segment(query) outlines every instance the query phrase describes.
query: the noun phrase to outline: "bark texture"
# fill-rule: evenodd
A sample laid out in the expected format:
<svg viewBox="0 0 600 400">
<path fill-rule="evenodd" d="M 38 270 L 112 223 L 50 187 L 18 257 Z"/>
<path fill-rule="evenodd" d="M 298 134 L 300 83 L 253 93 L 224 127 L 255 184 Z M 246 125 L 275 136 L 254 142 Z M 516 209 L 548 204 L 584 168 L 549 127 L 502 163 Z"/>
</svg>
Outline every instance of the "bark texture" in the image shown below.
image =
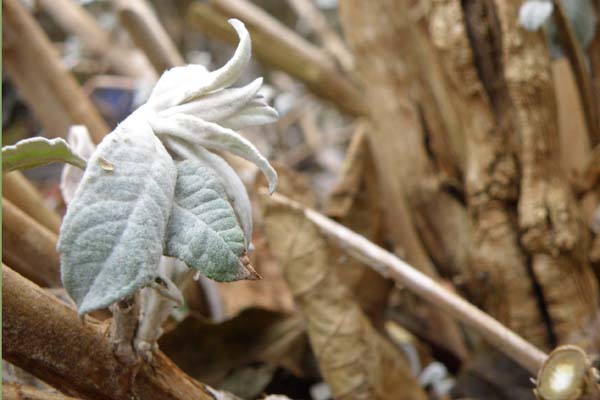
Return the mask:
<svg viewBox="0 0 600 400">
<path fill-rule="evenodd" d="M 529 278 L 528 260 L 519 244 L 518 228 L 515 223 L 517 215 L 514 205 L 518 195 L 518 169 L 516 157 L 511 149 L 507 130 L 500 120 L 503 116 L 496 116 L 489 95 L 480 79 L 483 74 L 477 68 L 475 52 L 493 48 L 493 44 L 485 40 L 493 29 L 491 16 L 482 15 L 482 10 L 467 6 L 464 13 L 459 0 L 439 0 L 433 2 L 432 11 L 428 19 L 432 42 L 439 53 L 454 94 L 453 101 L 460 113 L 460 118 L 466 139 L 467 155 L 465 174 L 466 197 L 472 228 L 469 249 L 469 269 L 464 279 L 467 291 L 474 301 L 502 322 L 539 346 L 549 348 L 548 328 L 543 317 L 533 283 Z M 477 21 L 479 30 L 469 32 L 467 18 Z M 497 99 L 501 93 L 495 93 Z"/>
<path fill-rule="evenodd" d="M 469 234 L 464 225 L 450 223 L 444 224 L 450 229 L 445 236 L 434 237 L 429 230 L 418 228 L 425 226 L 437 216 L 456 221 L 465 220 L 466 214 L 464 208 L 456 204 L 458 200 L 444 189 L 445 183 L 430 158 L 425 144 L 428 140 L 422 121 L 419 103 L 414 101 L 414 90 L 428 90 L 414 85 L 410 75 L 421 67 L 415 58 L 405 58 L 406 53 L 414 54 L 416 43 L 408 39 L 416 34 L 408 22 L 405 2 L 367 2 L 348 0 L 340 3 L 340 11 L 346 36 L 355 54 L 357 71 L 363 85 L 373 127 L 368 136 L 384 198 L 384 209 L 387 214 L 387 225 L 392 239 L 402 257 L 430 276 L 440 278 L 439 272 L 428 253 L 452 254 L 452 245 L 465 241 Z M 457 327 L 437 311 L 432 311 L 429 319 L 432 324 L 442 324 L 446 342 L 459 354 L 466 354 Z M 453 265 L 447 268 L 450 279 L 461 265 Z M 418 211 L 417 217 L 411 209 Z"/>
<path fill-rule="evenodd" d="M 589 264 L 588 247 L 588 235 L 569 184 L 560 168 L 556 105 L 547 45 L 541 33 L 526 32 L 517 25 L 519 2 L 495 1 L 502 37 L 502 60 L 507 88 L 514 111 L 514 127 L 520 143 L 518 154 L 521 170 L 520 193 L 518 208 L 521 243 L 531 257 L 533 272 L 541 289 L 547 311 L 559 343 L 575 343 L 589 349 L 591 345 L 581 333 L 589 320 L 597 318 L 598 292 L 597 283 Z"/>
<path fill-rule="evenodd" d="M 2 278 L 2 350 L 3 358 L 50 384 L 66 394 L 87 399 L 116 399 L 129 400 L 135 398 L 152 400 L 215 399 L 209 389 L 186 375 L 161 353 L 156 354 L 152 364 L 144 364 L 137 370 L 122 365 L 114 357 L 111 346 L 106 337 L 106 326 L 102 327 L 95 321 L 87 319 L 83 323 L 78 317 L 76 312 L 17 273 L 3 265 Z"/>
</svg>

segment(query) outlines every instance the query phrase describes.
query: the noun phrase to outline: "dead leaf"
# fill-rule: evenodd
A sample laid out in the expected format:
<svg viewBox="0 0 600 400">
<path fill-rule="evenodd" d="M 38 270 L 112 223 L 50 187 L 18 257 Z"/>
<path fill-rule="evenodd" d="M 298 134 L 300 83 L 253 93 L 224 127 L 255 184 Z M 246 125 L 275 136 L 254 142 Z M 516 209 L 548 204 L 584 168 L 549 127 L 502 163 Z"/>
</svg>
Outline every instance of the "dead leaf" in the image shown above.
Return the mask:
<svg viewBox="0 0 600 400">
<path fill-rule="evenodd" d="M 300 318 L 280 313 L 256 308 L 243 310 L 235 317 L 218 324 L 204 318 L 189 316 L 174 329 L 163 336 L 159 341 L 160 348 L 181 368 L 191 376 L 210 385 L 218 386 L 231 371 L 248 363 L 260 361 L 283 367 L 302 377 L 304 368 L 301 366 L 306 349 L 306 341 L 303 324 Z"/>
<path fill-rule="evenodd" d="M 405 360 L 399 351 L 377 333 L 354 300 L 355 295 L 341 282 L 335 271 L 336 260 L 329 248 L 329 244 L 312 223 L 304 218 L 303 213 L 285 206 L 267 203 L 264 216 L 265 229 L 271 249 L 280 263 L 285 277 L 305 320 L 312 348 L 319 362 L 320 368 L 336 399 L 426 399 L 425 395 L 418 385 Z"/>
</svg>

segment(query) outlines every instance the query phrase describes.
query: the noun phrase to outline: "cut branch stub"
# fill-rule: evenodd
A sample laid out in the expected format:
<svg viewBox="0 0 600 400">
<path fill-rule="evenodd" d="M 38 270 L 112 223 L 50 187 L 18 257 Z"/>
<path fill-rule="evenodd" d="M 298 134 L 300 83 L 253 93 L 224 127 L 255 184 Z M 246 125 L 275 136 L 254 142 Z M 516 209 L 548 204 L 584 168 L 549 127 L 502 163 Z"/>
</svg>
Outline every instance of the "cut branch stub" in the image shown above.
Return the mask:
<svg viewBox="0 0 600 400">
<path fill-rule="evenodd" d="M 585 353 L 579 347 L 568 345 L 559 347 L 552 352 L 544 363 L 539 372 L 535 392 L 539 400 L 591 400 L 600 398 L 600 388 L 598 371 L 591 367 L 590 363 Z"/>
</svg>

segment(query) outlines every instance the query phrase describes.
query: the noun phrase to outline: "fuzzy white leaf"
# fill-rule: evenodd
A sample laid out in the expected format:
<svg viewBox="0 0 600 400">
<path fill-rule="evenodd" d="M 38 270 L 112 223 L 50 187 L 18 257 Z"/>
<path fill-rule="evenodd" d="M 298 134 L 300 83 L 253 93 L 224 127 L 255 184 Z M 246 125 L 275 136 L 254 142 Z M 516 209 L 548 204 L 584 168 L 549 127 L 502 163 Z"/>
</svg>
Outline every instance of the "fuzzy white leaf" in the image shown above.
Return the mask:
<svg viewBox="0 0 600 400">
<path fill-rule="evenodd" d="M 68 142 L 72 149 L 85 160 L 89 159 L 97 147 L 92 141 L 87 128 L 83 125 L 75 125 L 70 128 L 68 136 Z M 61 176 L 60 188 L 64 200 L 67 205 L 71 202 L 82 178 L 84 173 L 83 169 L 67 164 L 63 168 Z"/>
<path fill-rule="evenodd" d="M 74 165 L 83 170 L 86 165 L 85 161 L 61 138 L 48 139 L 43 137 L 35 137 L 22 140 L 14 145 L 6 146 L 2 148 L 2 168 L 3 172 L 8 172 L 19 169 L 27 169 L 36 167 L 55 162 L 62 162 Z"/>
<path fill-rule="evenodd" d="M 233 130 L 225 128 L 215 123 L 208 122 L 190 115 L 181 114 L 172 116 L 168 118 L 153 118 L 150 122 L 154 132 L 167 138 L 174 137 L 190 143 L 199 145 L 209 149 L 224 151 L 228 151 L 253 163 L 264 173 L 269 183 L 269 189 L 271 193 L 276 189 L 278 179 L 276 172 L 269 163 L 267 159 L 263 157 L 252 143 Z"/>
<path fill-rule="evenodd" d="M 151 96 L 149 103 L 157 111 L 188 102 L 207 93 L 230 86 L 238 80 L 251 57 L 251 42 L 249 34 L 242 22 L 236 19 L 230 19 L 229 22 L 237 32 L 240 40 L 237 48 L 231 59 L 222 67 L 208 74 L 200 73 L 196 66 L 177 67 L 167 72 L 167 81 L 161 83 L 165 74 L 161 78 Z M 191 78 L 185 82 L 184 77 Z"/>
<path fill-rule="evenodd" d="M 177 163 L 178 172 L 173 207 L 167 228 L 165 246 L 165 255 L 178 258 L 191 267 L 198 270 L 206 276 L 217 281 L 231 281 L 243 279 L 256 279 L 257 275 L 247 262 L 245 239 L 219 178 L 209 169 L 200 163 L 189 160 Z"/>
<path fill-rule="evenodd" d="M 252 126 L 256 126 L 271 123 L 277 121 L 278 117 L 278 114 L 276 110 L 260 100 L 256 99 L 249 103 L 242 109 L 230 117 L 217 123 L 222 126 L 233 130 L 237 130 Z"/>
<path fill-rule="evenodd" d="M 553 11 L 553 5 L 551 1 L 539 0 L 531 0 L 522 4 L 522 5 L 519 11 L 519 22 L 524 28 L 530 31 L 536 31 L 547 22 Z"/>
<path fill-rule="evenodd" d="M 212 170 L 221 180 L 225 191 L 234 210 L 245 236 L 247 249 L 252 250 L 252 234 L 253 228 L 251 203 L 247 192 L 245 186 L 237 174 L 233 169 L 224 159 L 200 146 L 189 146 L 180 142 L 175 139 L 168 139 L 167 144 L 168 148 L 172 150 L 184 159 L 196 160 Z"/>
<path fill-rule="evenodd" d="M 151 107 L 156 111 L 163 110 L 178 104 L 178 92 L 183 87 L 189 86 L 191 82 L 200 82 L 204 81 L 208 78 L 209 74 L 208 70 L 202 65 L 193 65 L 180 66 L 172 68 L 164 72 L 153 89 L 147 103 Z"/>
<path fill-rule="evenodd" d="M 167 117 L 179 114 L 189 114 L 210 122 L 216 122 L 220 120 L 225 119 L 233 115 L 242 108 L 255 97 L 262 84 L 262 78 L 257 78 L 248 85 L 238 88 L 225 89 L 202 96 L 188 103 L 173 107 L 158 113 L 159 117 Z"/>
<path fill-rule="evenodd" d="M 132 295 L 135 291 L 147 285 L 155 278 L 163 247 L 165 232 L 171 208 L 176 178 L 176 169 L 173 161 L 163 146 L 140 116 L 134 113 L 102 141 L 90 159 L 79 188 L 68 209 L 62 226 L 58 245 L 61 261 L 61 273 L 64 286 L 77 305 L 80 314 L 85 314 Z"/>
<path fill-rule="evenodd" d="M 235 30 L 239 38 L 239 42 L 235 52 L 231 59 L 222 67 L 210 73 L 210 77 L 201 87 L 188 91 L 185 97 L 186 101 L 197 96 L 211 91 L 230 86 L 238 80 L 250 59 L 251 55 L 251 41 L 250 36 L 245 26 L 240 20 L 234 19 L 229 19 L 228 22 Z"/>
</svg>

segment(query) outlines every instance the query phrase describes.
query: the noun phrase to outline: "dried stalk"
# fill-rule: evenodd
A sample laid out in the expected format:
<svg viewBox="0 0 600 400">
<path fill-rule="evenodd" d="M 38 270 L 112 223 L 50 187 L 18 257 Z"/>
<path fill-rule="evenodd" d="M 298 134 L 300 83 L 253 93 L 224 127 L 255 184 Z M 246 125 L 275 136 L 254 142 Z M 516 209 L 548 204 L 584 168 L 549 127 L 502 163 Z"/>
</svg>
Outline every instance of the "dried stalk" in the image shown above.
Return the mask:
<svg viewBox="0 0 600 400">
<path fill-rule="evenodd" d="M 111 344 L 114 355 L 120 363 L 129 367 L 134 366 L 141 361 L 133 347 L 134 339 L 138 323 L 140 307 L 138 296 L 134 296 L 122 300 L 111 305 L 109 308 L 112 314 L 109 336 L 109 340 Z"/>
<path fill-rule="evenodd" d="M 302 212 L 306 218 L 316 225 L 320 231 L 337 243 L 343 251 L 365 263 L 383 275 L 391 277 L 397 283 L 405 287 L 433 305 L 444 310 L 453 317 L 476 330 L 488 341 L 502 352 L 532 373 L 536 375 L 547 355 L 490 316 L 387 251 L 341 225 L 313 210 L 302 206 L 286 197 L 276 194 L 269 197 L 266 189 L 261 188 L 260 192 L 269 201 Z"/>
<path fill-rule="evenodd" d="M 411 28 L 402 11 L 386 3 L 363 2 L 348 0 L 340 3 L 340 9 L 349 42 L 357 55 L 357 71 L 365 84 L 365 96 L 369 103 L 373 129 L 369 130 L 369 139 L 386 203 L 395 205 L 385 210 L 391 214 L 389 220 L 394 222 L 389 228 L 395 241 L 402 247 L 407 259 L 431 276 L 438 274 L 427 253 L 430 248 L 424 246 L 420 238 L 430 233 L 426 231 L 418 231 L 414 215 L 409 210 L 415 207 L 422 209 L 423 218 L 428 219 L 426 214 L 437 212 L 434 208 L 445 210 L 439 214 L 449 219 L 460 220 L 466 216 L 462 206 L 455 207 L 457 200 L 444 191 L 434 164 L 428 155 L 424 145 L 426 133 L 421 123 L 418 106 L 411 95 L 413 83 L 408 71 L 418 70 L 419 66 L 413 57 L 413 45 L 409 40 Z M 452 247 L 468 235 L 466 231 L 454 225 L 452 235 Z M 430 203 L 433 195 L 436 199 L 435 204 Z M 406 5 L 402 3 L 402 9 L 406 11 Z"/>
<path fill-rule="evenodd" d="M 533 283 L 528 277 L 527 259 L 518 242 L 518 231 L 513 222 L 516 217 L 514 206 L 518 191 L 516 157 L 510 148 L 506 130 L 496 122 L 490 98 L 479 76 L 486 76 L 477 70 L 475 53 L 490 54 L 491 43 L 486 42 L 492 31 L 491 21 L 481 17 L 476 6 L 468 5 L 464 13 L 459 0 L 438 0 L 433 3 L 428 22 L 432 41 L 439 53 L 454 93 L 452 100 L 458 110 L 465 132 L 467 151 L 465 184 L 469 211 L 472 226 L 469 244 L 469 262 L 471 266 L 463 278 L 469 298 L 501 322 L 538 346 L 545 348 L 549 346 L 548 327 L 539 308 L 539 300 L 536 296 Z M 477 24 L 477 28 L 470 31 L 472 40 L 468 38 L 468 24 Z"/>
<path fill-rule="evenodd" d="M 60 216 L 45 205 L 42 196 L 32 184 L 19 171 L 14 171 L 2 175 L 2 196 L 19 206 L 19 208 L 38 222 L 56 234 L 58 234 L 60 228 L 61 220 Z"/>
<path fill-rule="evenodd" d="M 448 278 L 460 273 L 459 268 L 464 268 L 464 264 L 450 265 L 448 255 L 468 239 L 468 224 L 464 207 L 444 189 L 434 165 L 425 148 L 425 130 L 422 124 L 418 106 L 411 95 L 414 83 L 410 72 L 419 69 L 414 53 L 404 3 L 366 2 L 355 0 L 347 0 L 340 3 L 340 11 L 347 38 L 355 53 L 358 73 L 365 84 L 365 97 L 369 105 L 373 129 L 369 131 L 369 142 L 378 173 L 378 180 L 383 193 L 387 225 L 391 239 L 408 261 L 430 276 L 439 279 L 436 265 L 440 265 Z M 464 345 L 457 327 L 444 315 L 432 309 L 431 317 L 436 318 L 443 327 L 439 329 L 445 337 L 448 347 L 454 349 L 457 354 L 464 354 Z M 428 227 L 442 225 L 451 229 L 443 235 L 437 235 Z M 430 253 L 437 256 L 434 263 L 430 257 Z"/>
<path fill-rule="evenodd" d="M 60 287 L 61 283 L 59 271 L 60 262 L 56 249 L 57 238 L 56 234 L 39 224 L 4 197 L 2 203 L 2 234 L 3 262 L 5 262 L 22 274 L 37 283 L 47 287 Z"/>
<path fill-rule="evenodd" d="M 518 153 L 521 169 L 520 193 L 518 207 L 519 226 L 522 233 L 521 242 L 526 251 L 531 255 L 533 272 L 541 288 L 545 304 L 559 343 L 576 343 L 586 349 L 590 349 L 589 337 L 583 333 L 587 324 L 596 317 L 598 298 L 597 282 L 590 267 L 588 253 L 588 235 L 570 187 L 560 168 L 555 96 L 547 44 L 542 33 L 525 32 L 518 24 L 518 3 L 495 0 L 495 5 L 502 35 L 502 54 L 503 74 L 514 113 L 514 130 L 519 137 L 520 148 Z"/>
<path fill-rule="evenodd" d="M 2 282 L 2 304 L 3 326 L 2 334 L 3 358 L 35 375 L 68 395 L 97 400 L 128 400 L 136 398 L 148 400 L 174 400 L 201 399 L 212 400 L 216 398 L 208 387 L 195 381 L 180 370 L 165 356 L 160 352 L 156 354 L 151 365 L 142 365 L 137 372 L 120 364 L 113 355 L 111 346 L 97 322 L 88 318 L 86 324 L 80 321 L 75 311 L 7 267 L 3 265 Z"/>
<path fill-rule="evenodd" d="M 142 54 L 135 49 L 130 49 L 123 46 L 111 39 L 110 34 L 101 27 L 93 16 L 86 11 L 77 1 L 69 0 L 39 0 L 39 4 L 56 22 L 65 31 L 80 38 L 86 47 L 90 51 L 106 59 L 113 69 L 120 74 L 136 79 L 143 78 L 152 82 L 157 78 L 151 66 Z"/>
<path fill-rule="evenodd" d="M 598 183 L 600 179 L 600 146 L 596 146 L 591 153 L 590 159 L 582 175 L 582 179 L 581 188 L 582 191 L 589 191 L 594 189 Z"/>
<path fill-rule="evenodd" d="M 312 27 L 318 36 L 322 45 L 340 64 L 346 73 L 351 73 L 354 69 L 354 63 L 353 56 L 341 38 L 329 24 L 326 18 L 320 10 L 313 4 L 312 0 L 288 0 L 289 5 L 293 8 L 297 15 L 305 19 Z"/>
<path fill-rule="evenodd" d="M 178 51 L 175 45 L 162 26 L 156 15 L 145 0 L 125 1 L 117 1 L 118 12 L 120 21 L 127 30 L 136 46 L 140 48 L 146 55 L 152 64 L 154 68 L 159 74 L 170 68 L 184 64 L 184 60 Z"/>
<path fill-rule="evenodd" d="M 577 41 L 573 27 L 560 0 L 553 0 L 554 7 L 553 18 L 563 48 L 567 56 L 572 69 L 574 73 L 583 109 L 589 137 L 590 144 L 594 146 L 600 142 L 600 117 L 594 100 L 594 96 L 592 90 L 592 83 L 586 62 L 583 50 Z"/>
<path fill-rule="evenodd" d="M 7 400 L 77 400 L 76 398 L 63 395 L 59 393 L 53 393 L 41 390 L 32 386 L 28 386 L 12 383 L 2 382 L 2 399 Z"/>
<path fill-rule="evenodd" d="M 82 124 L 87 126 L 94 141 L 99 142 L 109 130 L 106 124 L 90 101 L 83 92 L 72 74 L 62 65 L 56 50 L 44 32 L 33 18 L 18 0 L 7 0 L 2 2 L 3 20 L 3 48 L 3 62 L 11 78 L 35 113 L 40 116 L 48 115 L 42 111 L 50 103 L 60 105 L 61 112 L 69 116 L 70 124 Z M 49 94 L 46 98 L 38 98 L 35 91 L 31 90 L 36 85 L 45 85 Z M 62 126 L 60 131 L 48 131 L 49 135 L 65 135 L 69 127 Z M 37 84 L 33 85 L 25 79 L 32 79 Z M 52 112 L 59 112 L 56 108 Z M 24 73 L 23 69 L 29 72 Z"/>
<path fill-rule="evenodd" d="M 411 80 L 417 83 L 414 88 L 417 92 L 422 122 L 430 143 L 436 167 L 455 185 L 459 186 L 466 163 L 464 128 L 459 117 L 460 110 L 452 101 L 455 93 L 450 86 L 449 80 L 443 69 L 443 64 L 436 53 L 433 47 L 427 32 L 424 32 L 422 26 L 426 25 L 426 21 L 416 20 L 412 16 L 409 2 L 404 1 L 398 11 L 390 8 L 390 13 L 396 12 L 406 16 L 395 18 L 398 30 L 406 39 L 400 42 L 404 58 L 409 69 Z"/>
<path fill-rule="evenodd" d="M 236 0 L 220 0 L 209 4 L 196 3 L 191 6 L 188 17 L 191 24 L 206 34 L 226 41 L 233 44 L 237 39 L 227 22 L 228 18 L 237 18 L 245 23 L 252 37 L 253 51 L 258 59 L 269 66 L 284 71 L 307 85 L 316 95 L 331 101 L 347 113 L 354 115 L 361 115 L 366 113 L 366 105 L 356 84 L 338 68 L 334 60 L 325 52 L 305 40 L 259 8 L 248 2 Z"/>
</svg>

